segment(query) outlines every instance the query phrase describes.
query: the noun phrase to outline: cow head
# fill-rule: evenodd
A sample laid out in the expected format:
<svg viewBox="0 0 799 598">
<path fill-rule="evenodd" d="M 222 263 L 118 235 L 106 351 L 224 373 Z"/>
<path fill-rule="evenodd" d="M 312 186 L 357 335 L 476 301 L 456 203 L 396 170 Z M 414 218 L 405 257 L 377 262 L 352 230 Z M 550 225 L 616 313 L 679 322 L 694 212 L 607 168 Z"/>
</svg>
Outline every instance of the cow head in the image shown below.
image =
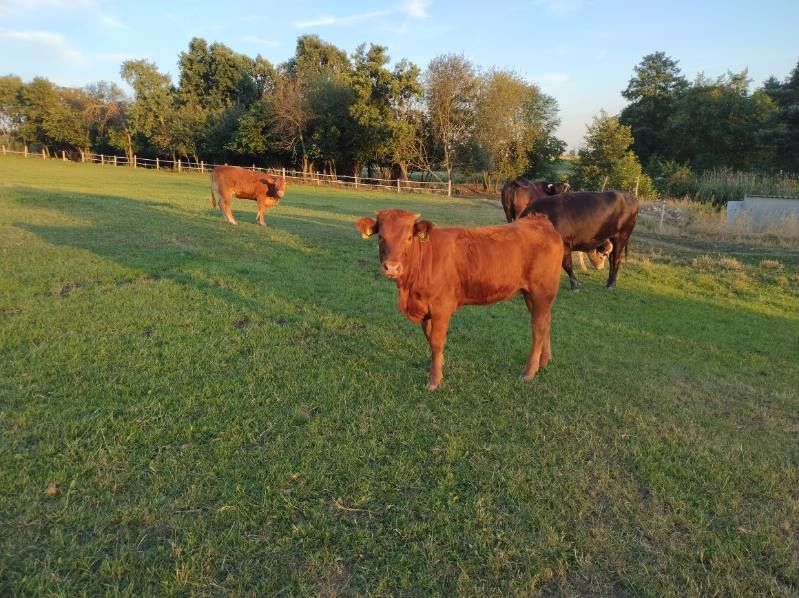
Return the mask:
<svg viewBox="0 0 799 598">
<path fill-rule="evenodd" d="M 561 193 L 568 192 L 570 189 L 570 185 L 566 182 L 559 182 L 557 183 L 547 183 L 545 189 L 546 193 L 550 195 L 555 195 Z"/>
<path fill-rule="evenodd" d="M 435 226 L 427 220 L 419 220 L 420 214 L 398 209 L 388 209 L 377 212 L 377 219 L 365 217 L 358 220 L 356 226 L 365 239 L 377 233 L 379 240 L 379 256 L 383 275 L 393 280 L 399 279 L 408 269 L 411 252 L 418 248 L 419 243 L 426 242 L 429 238 L 429 233 Z"/>
<path fill-rule="evenodd" d="M 284 178 L 270 177 L 260 179 L 259 182 L 265 185 L 267 190 L 265 195 L 275 198 L 277 202 L 282 198 L 285 192 L 286 183 Z"/>
</svg>

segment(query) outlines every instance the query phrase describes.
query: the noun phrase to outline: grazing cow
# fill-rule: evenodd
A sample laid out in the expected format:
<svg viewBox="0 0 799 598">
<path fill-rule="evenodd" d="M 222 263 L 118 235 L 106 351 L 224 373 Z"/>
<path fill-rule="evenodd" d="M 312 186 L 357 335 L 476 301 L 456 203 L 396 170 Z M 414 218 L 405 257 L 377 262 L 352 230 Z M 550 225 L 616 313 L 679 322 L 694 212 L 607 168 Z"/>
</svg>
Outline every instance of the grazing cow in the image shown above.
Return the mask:
<svg viewBox="0 0 799 598">
<path fill-rule="evenodd" d="M 512 181 L 507 182 L 503 187 L 501 197 L 502 206 L 508 222 L 515 220 L 531 202 L 543 197 L 550 196 L 569 191 L 570 187 L 567 182 L 553 183 L 543 181 L 531 182 L 522 176 Z M 592 249 L 587 252 L 590 262 L 598 271 L 604 268 L 606 258 L 610 253 L 610 249 L 604 252 Z M 587 271 L 583 257 L 583 253 L 579 251 L 578 256 L 581 269 Z"/>
<path fill-rule="evenodd" d="M 261 226 L 265 225 L 264 216 L 265 209 L 275 207 L 284 194 L 286 185 L 285 179 L 232 166 L 215 166 L 211 176 L 211 203 L 214 209 L 217 205 L 215 194 L 219 196 L 219 205 L 228 223 L 236 225 L 231 209 L 231 200 L 234 195 L 240 199 L 257 200 L 258 210 L 256 220 Z"/>
<path fill-rule="evenodd" d="M 569 184 L 564 182 L 554 183 L 543 181 L 532 181 L 521 177 L 507 183 L 502 187 L 501 200 L 502 206 L 506 216 L 507 222 L 511 222 L 517 218 L 530 202 L 541 197 L 549 196 L 569 191 Z"/>
<path fill-rule="evenodd" d="M 420 214 L 397 209 L 388 209 L 377 212 L 377 220 L 366 216 L 355 224 L 365 238 L 378 233 L 380 266 L 382 274 L 395 282 L 399 292 L 399 309 L 413 322 L 420 324 L 430 346 L 431 360 L 427 389 L 435 390 L 443 378 L 443 351 L 451 315 L 460 307 L 466 305 L 484 305 L 507 299 L 521 292 L 531 315 L 533 342 L 523 375 L 531 380 L 538 370 L 546 366 L 551 357 L 550 338 L 551 306 L 558 292 L 563 248 L 562 240 L 545 216 L 531 217 L 508 225 L 476 228 L 437 228 L 428 220 L 419 220 Z"/>
<path fill-rule="evenodd" d="M 608 190 L 607 192 L 570 192 L 542 198 L 530 203 L 521 214 L 521 218 L 534 214 L 546 214 L 562 237 L 564 246 L 563 267 L 569 276 L 572 290 L 578 289 L 579 284 L 573 273 L 571 252 L 577 250 L 587 251 L 605 245 L 608 239 L 612 245 L 610 258 L 611 262 L 607 288 L 615 287 L 617 275 L 622 257 L 626 253 L 629 240 L 637 220 L 638 210 L 638 201 L 632 194 Z"/>
</svg>

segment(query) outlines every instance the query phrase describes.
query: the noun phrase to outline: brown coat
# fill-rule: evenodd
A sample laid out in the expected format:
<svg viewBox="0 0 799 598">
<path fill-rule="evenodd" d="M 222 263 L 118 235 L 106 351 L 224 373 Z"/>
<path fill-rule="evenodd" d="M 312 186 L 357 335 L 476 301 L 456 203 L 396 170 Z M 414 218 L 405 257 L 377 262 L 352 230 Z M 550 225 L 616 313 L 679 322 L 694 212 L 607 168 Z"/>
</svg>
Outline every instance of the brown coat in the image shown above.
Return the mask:
<svg viewBox="0 0 799 598">
<path fill-rule="evenodd" d="M 436 228 L 431 222 L 417 219 L 421 215 L 402 210 L 389 209 L 378 212 L 377 219 L 366 217 L 360 219 L 356 225 L 364 237 L 379 234 L 379 253 L 382 273 L 396 283 L 399 293 L 399 309 L 413 322 L 420 324 L 430 346 L 432 357 L 428 383 L 429 390 L 437 388 L 443 376 L 443 350 L 451 316 L 460 307 L 466 305 L 484 305 L 504 300 L 522 292 L 531 315 L 533 342 L 524 373 L 525 378 L 531 379 L 540 367 L 545 367 L 551 357 L 550 338 L 551 306 L 558 292 L 563 245 L 560 237 L 545 217 L 529 218 L 507 225 L 476 228 Z"/>
<path fill-rule="evenodd" d="M 257 201 L 258 207 L 257 222 L 265 226 L 264 215 L 265 209 L 275 207 L 284 194 L 286 185 L 285 179 L 232 166 L 216 166 L 213 171 L 211 177 L 211 205 L 216 208 L 217 202 L 215 194 L 219 196 L 219 205 L 227 221 L 232 224 L 238 224 L 233 216 L 230 205 L 233 196 L 242 199 L 247 199 Z"/>
</svg>

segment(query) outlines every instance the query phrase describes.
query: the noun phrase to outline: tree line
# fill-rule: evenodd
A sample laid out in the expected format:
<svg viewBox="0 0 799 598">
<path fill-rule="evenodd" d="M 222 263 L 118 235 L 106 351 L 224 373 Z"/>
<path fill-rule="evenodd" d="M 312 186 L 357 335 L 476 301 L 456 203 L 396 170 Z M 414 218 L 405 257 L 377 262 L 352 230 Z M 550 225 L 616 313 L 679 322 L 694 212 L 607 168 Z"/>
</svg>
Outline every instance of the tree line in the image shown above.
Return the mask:
<svg viewBox="0 0 799 598">
<path fill-rule="evenodd" d="M 293 57 L 278 66 L 259 55 L 253 58 L 195 37 L 179 55 L 177 82 L 146 59 L 122 62 L 120 74 L 134 92 L 131 99 L 115 83 L 97 82 L 82 88 L 59 87 L 40 76 L 27 83 L 13 75 L 0 77 L 0 136 L 10 143 L 39 144 L 56 151 L 110 153 L 200 161 L 290 166 L 313 172 L 406 179 L 413 170 L 452 181 L 456 172 L 480 177 L 487 188 L 514 176 L 557 177 L 565 144 L 553 134 L 560 123 L 556 100 L 512 71 L 495 68 L 481 70 L 460 54 L 436 56 L 424 70 L 403 59 L 391 66 L 386 46 L 360 45 L 351 55 L 312 34 L 299 37 Z M 622 95 L 629 102 L 619 115 L 598 114 L 587 128 L 584 146 L 573 157 L 570 178 L 573 186 L 586 189 L 613 188 L 633 190 L 645 196 L 659 192 L 675 196 L 702 172 L 719 168 L 799 172 L 799 64 L 783 82 L 773 76 L 751 94 L 747 71 L 711 78 L 702 74 L 689 83 L 671 58 L 658 51 L 642 58 Z"/>
<path fill-rule="evenodd" d="M 482 71 L 461 55 L 443 55 L 433 59 L 424 72 L 404 59 L 389 68 L 390 58 L 384 45 L 361 45 L 351 55 L 311 34 L 298 38 L 295 55 L 277 67 L 259 55 L 253 59 L 221 44 L 194 38 L 179 56 L 177 83 L 148 60 L 130 60 L 121 64 L 121 75 L 134 91 L 129 99 L 115 83 L 99 82 L 80 89 L 58 87 L 40 76 L 27 84 L 14 75 L 0 78 L 0 127 L 7 138 L 28 144 L 38 143 L 59 151 L 120 151 L 129 156 L 180 158 L 237 164 L 268 163 L 313 171 L 360 176 L 363 171 L 406 180 L 412 169 L 433 176 L 442 169 L 452 178 L 454 171 L 481 175 L 487 185 L 518 174 L 544 172 L 563 151 L 566 145 L 552 134 L 559 124 L 556 100 L 511 71 L 496 69 Z"/>
</svg>

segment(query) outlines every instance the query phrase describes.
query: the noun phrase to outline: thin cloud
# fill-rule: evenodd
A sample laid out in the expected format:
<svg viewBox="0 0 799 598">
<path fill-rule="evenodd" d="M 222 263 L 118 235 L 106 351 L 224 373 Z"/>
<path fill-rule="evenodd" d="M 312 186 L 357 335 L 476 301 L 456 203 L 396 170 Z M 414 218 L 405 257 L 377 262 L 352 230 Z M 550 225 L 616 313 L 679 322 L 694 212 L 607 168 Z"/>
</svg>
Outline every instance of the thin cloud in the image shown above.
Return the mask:
<svg viewBox="0 0 799 598">
<path fill-rule="evenodd" d="M 534 80 L 540 82 L 542 86 L 549 88 L 556 88 L 560 87 L 569 81 L 569 75 L 565 73 L 546 73 L 532 78 Z"/>
<path fill-rule="evenodd" d="M 86 58 L 83 53 L 72 47 L 61 34 L 44 31 L 17 31 L 0 29 L 0 41 L 5 41 L 33 47 L 38 50 L 44 50 L 72 62 L 85 62 Z"/>
<path fill-rule="evenodd" d="M 325 15 L 315 18 L 303 21 L 298 21 L 293 24 L 294 28 L 303 29 L 326 26 L 344 26 L 362 22 L 368 20 L 401 14 L 414 19 L 420 19 L 429 17 L 428 8 L 430 3 L 429 0 L 407 0 L 398 7 L 346 16 L 339 16 Z"/>
<path fill-rule="evenodd" d="M 99 17 L 100 23 L 104 26 L 111 29 L 123 29 L 127 26 L 119 19 L 114 16 L 104 15 Z"/>
<path fill-rule="evenodd" d="M 548 13 L 552 15 L 562 17 L 578 12 L 583 6 L 583 0 L 532 0 L 533 6 L 541 7 Z"/>
</svg>

